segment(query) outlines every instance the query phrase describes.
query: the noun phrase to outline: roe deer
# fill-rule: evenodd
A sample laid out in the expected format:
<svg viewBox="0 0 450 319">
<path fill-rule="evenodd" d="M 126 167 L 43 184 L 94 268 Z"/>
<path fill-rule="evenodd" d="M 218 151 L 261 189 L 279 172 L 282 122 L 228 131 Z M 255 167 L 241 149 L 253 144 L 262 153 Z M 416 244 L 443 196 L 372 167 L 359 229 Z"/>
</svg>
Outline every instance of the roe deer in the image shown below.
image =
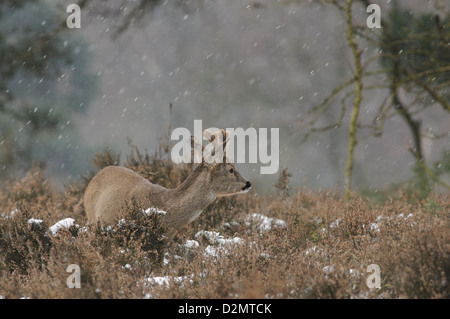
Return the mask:
<svg viewBox="0 0 450 319">
<path fill-rule="evenodd" d="M 125 212 L 131 201 L 135 201 L 140 209 L 145 209 L 153 207 L 166 211 L 164 219 L 170 231 L 169 237 L 173 236 L 177 231 L 191 222 L 200 215 L 202 211 L 218 197 L 248 192 L 252 184 L 242 177 L 237 171 L 234 165 L 226 162 L 226 143 L 229 138 L 229 132 L 222 130 L 212 134 L 209 130 L 205 130 L 204 135 L 210 142 L 219 143 L 224 151 L 222 162 L 210 164 L 202 158 L 201 162 L 186 179 L 176 189 L 169 189 L 152 183 L 140 175 L 125 167 L 109 166 L 101 170 L 91 181 L 86 189 L 84 196 L 84 204 L 87 217 L 90 223 L 110 224 Z M 199 143 L 195 138 L 191 137 L 192 150 L 195 144 Z M 205 148 L 201 144 L 202 151 Z M 196 162 L 200 162 L 197 158 Z"/>
</svg>

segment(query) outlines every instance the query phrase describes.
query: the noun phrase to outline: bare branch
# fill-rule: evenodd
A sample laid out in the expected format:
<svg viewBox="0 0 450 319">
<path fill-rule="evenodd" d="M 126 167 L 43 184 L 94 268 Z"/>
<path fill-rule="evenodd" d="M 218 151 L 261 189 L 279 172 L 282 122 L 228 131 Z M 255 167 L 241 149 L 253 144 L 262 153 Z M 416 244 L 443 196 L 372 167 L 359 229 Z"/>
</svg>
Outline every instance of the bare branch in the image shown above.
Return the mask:
<svg viewBox="0 0 450 319">
<path fill-rule="evenodd" d="M 408 148 L 408 149 L 411 154 L 416 158 L 416 161 L 428 176 L 429 176 L 436 182 L 448 190 L 450 190 L 450 185 L 446 183 L 437 175 L 429 168 L 425 165 L 425 163 L 421 160 L 420 159 L 418 155 L 410 145 Z"/>
</svg>

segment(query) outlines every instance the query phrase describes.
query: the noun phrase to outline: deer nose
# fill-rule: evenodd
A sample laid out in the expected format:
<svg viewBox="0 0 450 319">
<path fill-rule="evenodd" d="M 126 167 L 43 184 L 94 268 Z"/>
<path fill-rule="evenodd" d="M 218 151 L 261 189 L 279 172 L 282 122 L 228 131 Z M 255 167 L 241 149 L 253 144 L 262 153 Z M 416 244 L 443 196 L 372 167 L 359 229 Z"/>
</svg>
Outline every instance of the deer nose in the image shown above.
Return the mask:
<svg viewBox="0 0 450 319">
<path fill-rule="evenodd" d="M 244 187 L 243 186 L 242 190 L 250 189 L 251 187 L 251 183 L 248 181 L 246 181 L 246 183 Z"/>
</svg>

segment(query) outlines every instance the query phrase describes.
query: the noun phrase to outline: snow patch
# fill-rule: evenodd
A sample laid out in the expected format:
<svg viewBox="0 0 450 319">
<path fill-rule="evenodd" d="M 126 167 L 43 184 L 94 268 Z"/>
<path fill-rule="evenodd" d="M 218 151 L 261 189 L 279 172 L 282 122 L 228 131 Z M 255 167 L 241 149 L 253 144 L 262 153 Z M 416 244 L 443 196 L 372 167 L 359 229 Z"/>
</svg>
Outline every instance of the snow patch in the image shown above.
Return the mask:
<svg viewBox="0 0 450 319">
<path fill-rule="evenodd" d="M 218 232 L 201 230 L 195 234 L 195 238 L 203 238 L 207 240 L 210 244 L 205 248 L 204 255 L 209 256 L 216 257 L 220 254 L 228 254 L 230 251 L 230 249 L 237 245 L 242 245 L 245 241 L 238 237 L 231 238 L 227 239 L 219 233 Z"/>
<path fill-rule="evenodd" d="M 316 246 L 312 246 L 314 247 L 309 248 L 305 251 L 305 255 L 308 256 L 312 255 L 319 256 L 323 254 L 324 254 L 323 249 Z"/>
<path fill-rule="evenodd" d="M 334 267 L 334 263 L 333 265 L 324 266 L 322 269 L 323 272 L 327 275 L 331 274 L 335 269 Z"/>
<path fill-rule="evenodd" d="M 328 226 L 331 228 L 335 228 L 339 227 L 340 221 L 339 217 L 338 219 L 337 219 Z"/>
<path fill-rule="evenodd" d="M 40 226 L 43 221 L 43 220 L 31 218 L 31 219 L 28 220 L 28 224 L 35 224 Z"/>
<path fill-rule="evenodd" d="M 187 240 L 184 246 L 187 248 L 189 248 L 198 247 L 199 245 L 198 241 L 194 240 Z"/>
<path fill-rule="evenodd" d="M 2 212 L 1 215 L 2 218 L 7 219 L 12 218 L 18 211 L 18 209 L 13 209 L 10 213 Z"/>
<path fill-rule="evenodd" d="M 262 214 L 257 213 L 253 213 L 253 214 L 248 215 L 245 220 L 245 223 L 247 226 L 256 225 L 258 226 L 259 230 L 264 231 L 268 231 L 272 229 L 272 227 L 281 228 L 285 228 L 286 224 L 284 220 L 274 218 L 270 218 Z"/>
<path fill-rule="evenodd" d="M 379 232 L 380 231 L 379 226 L 377 223 L 372 223 L 368 226 L 370 226 L 370 230 L 373 231 Z"/>
<path fill-rule="evenodd" d="M 150 277 L 146 279 L 147 284 L 154 285 L 169 287 L 171 281 L 178 284 L 182 284 L 182 285 L 187 281 L 185 280 L 189 279 L 189 283 L 193 283 L 193 280 L 186 276 L 175 276 L 177 277 L 169 276 L 158 276 L 154 277 Z"/>
<path fill-rule="evenodd" d="M 159 210 L 158 208 L 151 207 L 149 208 L 141 211 L 148 216 L 150 216 L 154 214 L 158 214 L 165 215 L 167 214 L 167 212 L 163 210 Z"/>
<path fill-rule="evenodd" d="M 54 237 L 55 237 L 60 229 L 64 228 L 68 229 L 73 226 L 77 227 L 78 229 L 78 225 L 75 225 L 75 220 L 71 218 L 68 218 L 61 220 L 49 228 L 49 229 Z"/>
<path fill-rule="evenodd" d="M 207 240 L 210 244 L 215 245 L 224 245 L 237 244 L 241 244 L 245 241 L 239 237 L 235 237 L 230 239 L 225 239 L 224 236 L 220 235 L 220 233 L 212 231 L 207 231 L 201 230 L 195 234 L 195 238 L 200 238 L 202 237 Z"/>
</svg>

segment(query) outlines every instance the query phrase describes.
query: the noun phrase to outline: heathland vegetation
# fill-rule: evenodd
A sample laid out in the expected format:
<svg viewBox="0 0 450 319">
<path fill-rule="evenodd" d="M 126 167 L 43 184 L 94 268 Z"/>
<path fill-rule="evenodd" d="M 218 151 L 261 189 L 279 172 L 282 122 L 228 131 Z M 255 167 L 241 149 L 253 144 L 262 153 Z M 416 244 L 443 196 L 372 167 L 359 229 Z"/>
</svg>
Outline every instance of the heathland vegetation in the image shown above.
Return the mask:
<svg viewBox="0 0 450 319">
<path fill-rule="evenodd" d="M 381 203 L 356 194 L 348 201 L 336 192 L 312 192 L 305 189 L 296 190 L 289 186 L 289 173 L 282 169 L 277 187 L 279 194 L 258 195 L 251 193 L 217 200 L 197 219 L 170 241 L 165 236 L 166 228 L 157 210 L 142 211 L 133 207 L 112 226 L 88 225 L 83 210 L 77 206 L 87 184 L 95 172 L 107 165 L 121 165 L 132 169 L 155 183 L 171 188 L 176 187 L 190 172 L 190 166 L 177 166 L 160 153 L 151 156 L 134 149 L 122 164 L 118 156 L 107 149 L 94 157 L 92 174 L 65 187 L 64 191 L 57 190 L 38 168 L 30 170 L 25 177 L 2 184 L 0 195 L 0 295 L 5 298 L 282 298 L 441 298 L 450 296 L 450 202 L 447 195 L 429 194 L 425 196 L 400 189 Z M 369 288 L 367 266 L 377 264 L 380 268 L 380 288 Z M 68 265 L 78 265 L 80 272 L 80 288 L 69 288 L 67 282 L 71 272 L 67 272 Z"/>
</svg>

